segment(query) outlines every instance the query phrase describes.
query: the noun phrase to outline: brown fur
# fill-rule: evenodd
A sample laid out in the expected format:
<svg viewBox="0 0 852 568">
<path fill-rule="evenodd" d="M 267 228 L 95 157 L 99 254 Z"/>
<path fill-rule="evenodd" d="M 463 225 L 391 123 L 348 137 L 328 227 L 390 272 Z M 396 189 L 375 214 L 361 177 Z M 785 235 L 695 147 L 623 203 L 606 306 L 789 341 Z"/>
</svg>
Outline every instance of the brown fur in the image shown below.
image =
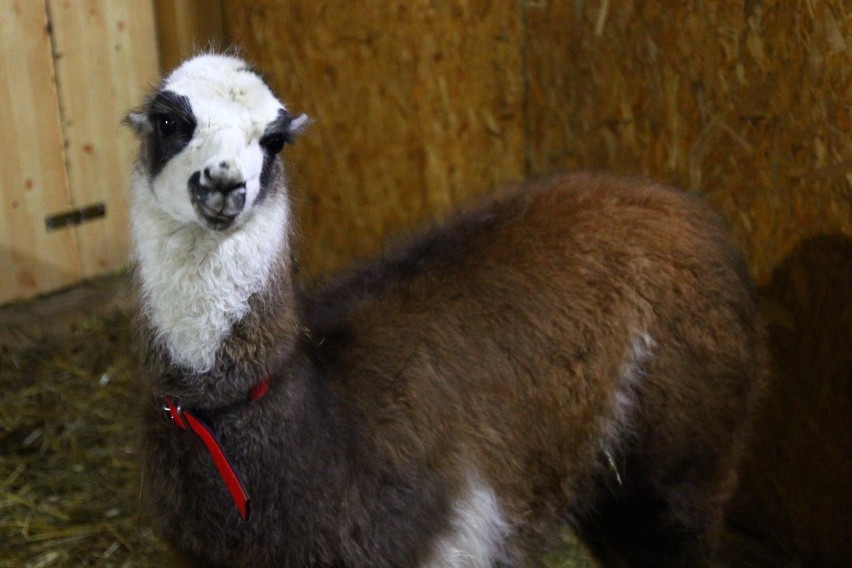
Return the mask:
<svg viewBox="0 0 852 568">
<path fill-rule="evenodd" d="M 166 537 L 204 565 L 347 566 L 412 566 L 427 561 L 434 541 L 447 533 L 451 505 L 473 472 L 495 491 L 513 531 L 508 557 L 513 564 L 549 545 L 565 524 L 573 525 L 606 566 L 698 566 L 711 559 L 724 505 L 735 485 L 735 468 L 763 369 L 762 333 L 748 272 L 720 220 L 693 196 L 645 182 L 587 174 L 554 177 L 508 190 L 426 231 L 381 259 L 354 267 L 308 293 L 296 290 L 285 258 L 274 282 L 253 301 L 254 311 L 236 327 L 217 358 L 217 367 L 204 381 L 186 381 L 151 340 L 147 362 L 155 394 L 181 394 L 187 404 L 201 409 L 246 480 L 258 513 L 250 524 L 240 522 L 199 444 L 171 427 L 151 406 L 147 436 L 147 487 Z M 274 378 L 271 393 L 259 403 L 231 406 L 257 377 L 268 372 Z M 646 335 L 654 342 L 637 351 Z M 616 399 L 630 402 L 616 412 Z"/>
</svg>

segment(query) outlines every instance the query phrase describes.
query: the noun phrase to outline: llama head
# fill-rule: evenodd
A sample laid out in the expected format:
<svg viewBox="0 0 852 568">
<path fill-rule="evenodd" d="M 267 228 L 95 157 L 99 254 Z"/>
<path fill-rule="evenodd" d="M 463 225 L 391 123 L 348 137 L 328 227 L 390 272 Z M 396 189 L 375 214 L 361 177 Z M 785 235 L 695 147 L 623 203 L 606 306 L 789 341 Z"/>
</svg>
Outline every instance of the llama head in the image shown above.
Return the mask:
<svg viewBox="0 0 852 568">
<path fill-rule="evenodd" d="M 133 191 L 145 193 L 141 198 L 148 200 L 169 217 L 181 224 L 196 224 L 208 230 L 223 231 L 240 226 L 270 194 L 276 192 L 280 168 L 279 153 L 308 122 L 306 115 L 291 116 L 257 72 L 239 58 L 226 55 L 204 54 L 188 60 L 171 73 L 141 108 L 130 113 L 126 120 L 140 138 L 141 148 L 138 167 L 134 173 Z"/>
</svg>

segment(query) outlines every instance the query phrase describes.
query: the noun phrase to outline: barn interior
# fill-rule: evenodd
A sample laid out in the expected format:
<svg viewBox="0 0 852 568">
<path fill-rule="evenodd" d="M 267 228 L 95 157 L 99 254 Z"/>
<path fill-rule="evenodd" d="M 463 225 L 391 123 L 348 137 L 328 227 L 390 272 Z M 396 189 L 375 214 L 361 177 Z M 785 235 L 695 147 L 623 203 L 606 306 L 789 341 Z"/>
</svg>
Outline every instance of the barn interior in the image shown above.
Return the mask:
<svg viewBox="0 0 852 568">
<path fill-rule="evenodd" d="M 303 0 L 86 0 L 82 2 L 0 0 L 0 102 L 4 165 L 0 175 L 0 557 L 0 566 L 170 566 L 174 558 L 153 533 L 141 507 L 136 425 L 140 387 L 131 329 L 132 296 L 128 282 L 127 180 L 136 144 L 120 119 L 175 65 L 198 50 L 234 47 L 258 68 L 289 108 L 313 117 L 308 131 L 284 155 L 295 200 L 301 277 L 307 285 L 358 257 L 380 252 L 386 239 L 444 214 L 494 187 L 559 170 L 596 170 L 652 178 L 700 195 L 729 221 L 759 290 L 772 353 L 771 382 L 741 467 L 739 488 L 729 508 L 721 562 L 732 567 L 847 566 L 852 554 L 852 55 L 852 5 L 843 0 L 713 2 L 649 0 L 446 0 L 389 0 L 367 3 Z M 594 565 L 571 534 L 561 548 L 539 559 L 544 566 L 567 568 Z"/>
</svg>

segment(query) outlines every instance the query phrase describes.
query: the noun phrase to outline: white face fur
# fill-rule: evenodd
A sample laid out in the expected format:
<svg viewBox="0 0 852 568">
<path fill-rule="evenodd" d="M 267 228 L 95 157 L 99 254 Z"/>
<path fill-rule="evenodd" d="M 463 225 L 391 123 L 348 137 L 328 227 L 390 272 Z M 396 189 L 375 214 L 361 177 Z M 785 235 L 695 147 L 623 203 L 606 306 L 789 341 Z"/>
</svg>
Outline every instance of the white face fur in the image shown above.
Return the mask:
<svg viewBox="0 0 852 568">
<path fill-rule="evenodd" d="M 127 121 L 141 140 L 140 156 L 131 177 L 131 222 L 133 253 L 141 286 L 142 305 L 158 339 L 175 363 L 193 373 L 203 373 L 213 368 L 218 350 L 234 324 L 248 313 L 249 297 L 265 287 L 276 260 L 287 253 L 289 206 L 281 176 L 274 173 L 281 167 L 276 154 L 306 125 L 306 115 L 292 118 L 263 81 L 246 63 L 235 57 L 206 54 L 191 59 L 174 71 L 140 110 L 129 114 Z"/>
<path fill-rule="evenodd" d="M 281 149 L 307 122 L 305 115 L 292 119 L 261 78 L 243 61 L 235 57 L 208 54 L 191 59 L 174 71 L 142 110 L 129 114 L 128 121 L 143 140 L 145 167 L 151 196 L 164 213 L 182 223 L 197 223 L 210 229 L 223 230 L 239 225 L 251 214 L 254 204 L 264 196 L 262 173 Z"/>
</svg>

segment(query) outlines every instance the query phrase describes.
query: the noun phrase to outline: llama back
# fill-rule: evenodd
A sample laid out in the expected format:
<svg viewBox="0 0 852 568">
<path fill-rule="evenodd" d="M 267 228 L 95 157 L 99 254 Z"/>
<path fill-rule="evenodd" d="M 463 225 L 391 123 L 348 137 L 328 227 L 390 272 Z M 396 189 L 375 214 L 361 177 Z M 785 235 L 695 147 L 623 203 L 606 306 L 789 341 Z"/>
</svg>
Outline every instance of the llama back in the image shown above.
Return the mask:
<svg viewBox="0 0 852 568">
<path fill-rule="evenodd" d="M 733 485 L 733 470 L 760 363 L 760 329 L 753 292 L 745 266 L 722 221 L 694 196 L 649 183 L 600 175 L 574 174 L 509 188 L 388 251 L 383 259 L 359 266 L 323 288 L 310 303 L 307 320 L 321 342 L 315 357 L 327 356 L 342 397 L 359 410 L 366 439 L 375 440 L 376 450 L 403 467 L 421 467 L 424 460 L 454 474 L 456 491 L 462 496 L 484 486 L 499 496 L 499 511 L 490 524 L 513 526 L 524 548 L 541 546 L 554 535 L 547 529 L 559 518 L 581 520 L 606 506 L 603 496 L 613 488 L 656 493 L 666 478 L 699 467 L 707 471 L 706 486 L 720 504 Z"/>
</svg>

